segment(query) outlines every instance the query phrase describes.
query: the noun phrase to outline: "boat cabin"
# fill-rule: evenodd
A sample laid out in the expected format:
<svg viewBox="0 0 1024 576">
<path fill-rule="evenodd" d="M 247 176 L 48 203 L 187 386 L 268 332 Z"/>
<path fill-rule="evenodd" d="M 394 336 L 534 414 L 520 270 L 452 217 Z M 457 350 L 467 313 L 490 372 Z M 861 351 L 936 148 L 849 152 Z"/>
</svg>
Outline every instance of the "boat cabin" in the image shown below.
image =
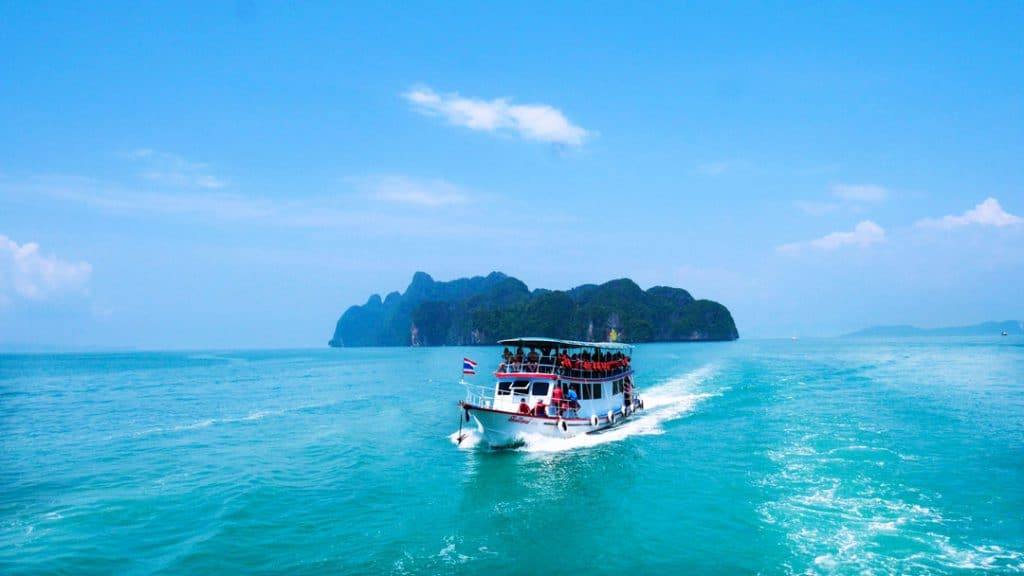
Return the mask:
<svg viewBox="0 0 1024 576">
<path fill-rule="evenodd" d="M 505 347 L 498 367 L 493 391 L 484 402 L 485 408 L 537 417 L 574 419 L 589 419 L 619 412 L 623 406 L 630 403 L 632 390 L 631 345 L 611 342 L 582 342 L 541 338 L 517 338 L 499 341 Z"/>
</svg>

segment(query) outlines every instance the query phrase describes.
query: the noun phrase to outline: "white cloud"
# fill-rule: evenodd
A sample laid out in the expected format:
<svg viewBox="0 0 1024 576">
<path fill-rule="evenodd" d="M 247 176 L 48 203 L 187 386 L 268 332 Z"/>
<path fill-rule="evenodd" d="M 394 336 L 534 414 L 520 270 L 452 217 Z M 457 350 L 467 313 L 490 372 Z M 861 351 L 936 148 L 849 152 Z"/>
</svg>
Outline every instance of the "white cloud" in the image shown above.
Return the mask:
<svg viewBox="0 0 1024 576">
<path fill-rule="evenodd" d="M 149 181 L 157 184 L 174 187 L 212 190 L 224 188 L 229 182 L 212 174 L 208 165 L 204 163 L 194 162 L 177 155 L 146 148 L 141 148 L 129 152 L 125 156 L 129 159 L 139 163 L 143 166 L 140 176 Z"/>
<path fill-rule="evenodd" d="M 1024 223 L 1024 218 L 1006 212 L 995 198 L 989 197 L 973 208 L 960 215 L 948 215 L 938 219 L 927 218 L 918 221 L 914 226 L 926 228 L 952 229 L 972 225 L 1003 227 Z"/>
<path fill-rule="evenodd" d="M 877 224 L 869 220 L 858 222 L 853 231 L 845 232 L 834 232 L 820 238 L 804 242 L 784 244 L 778 247 L 778 251 L 788 253 L 796 253 L 806 248 L 826 251 L 830 251 L 847 246 L 857 246 L 864 247 L 883 242 L 885 238 L 885 230 Z"/>
<path fill-rule="evenodd" d="M 441 116 L 451 124 L 485 132 L 512 131 L 525 139 L 576 147 L 580 146 L 593 134 L 582 128 L 571 123 L 559 109 L 543 104 L 514 104 L 508 99 L 483 100 L 463 97 L 456 93 L 440 94 L 428 87 L 416 87 L 402 95 L 422 114 Z"/>
<path fill-rule="evenodd" d="M 888 193 L 887 189 L 883 187 L 875 185 L 865 185 L 837 184 L 832 186 L 832 195 L 843 200 L 854 202 L 878 202 L 882 201 L 887 197 Z"/>
<path fill-rule="evenodd" d="M 352 180 L 357 187 L 363 190 L 370 198 L 394 204 L 428 207 L 440 207 L 467 203 L 469 199 L 469 194 L 459 187 L 443 179 L 416 180 L 400 175 L 384 175 Z"/>
<path fill-rule="evenodd" d="M 11 302 L 11 295 L 34 300 L 42 300 L 61 292 L 78 291 L 83 289 L 91 274 L 92 268 L 88 262 L 69 262 L 50 255 L 41 254 L 39 244 L 31 242 L 20 245 L 4 235 L 0 235 L 0 302 Z"/>
</svg>

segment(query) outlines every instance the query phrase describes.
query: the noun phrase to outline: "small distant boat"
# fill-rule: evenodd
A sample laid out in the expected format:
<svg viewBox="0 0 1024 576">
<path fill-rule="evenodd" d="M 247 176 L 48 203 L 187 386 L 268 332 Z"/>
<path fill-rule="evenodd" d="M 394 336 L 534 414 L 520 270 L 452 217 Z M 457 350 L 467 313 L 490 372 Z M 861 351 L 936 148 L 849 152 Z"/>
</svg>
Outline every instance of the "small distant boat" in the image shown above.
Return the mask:
<svg viewBox="0 0 1024 576">
<path fill-rule="evenodd" d="M 465 422 L 474 421 L 484 440 L 491 448 L 520 445 L 528 435 L 563 438 L 598 432 L 620 424 L 632 417 L 645 406 L 633 386 L 632 346 L 614 342 L 584 342 L 532 337 L 502 340 L 498 343 L 507 347 L 495 373 L 496 380 L 493 385 L 477 386 L 463 382 L 467 391 L 466 398 L 460 404 Z"/>
<path fill-rule="evenodd" d="M 1008 332 L 1004 330 L 1004 331 L 1001 332 L 1001 336 L 1008 336 Z"/>
</svg>

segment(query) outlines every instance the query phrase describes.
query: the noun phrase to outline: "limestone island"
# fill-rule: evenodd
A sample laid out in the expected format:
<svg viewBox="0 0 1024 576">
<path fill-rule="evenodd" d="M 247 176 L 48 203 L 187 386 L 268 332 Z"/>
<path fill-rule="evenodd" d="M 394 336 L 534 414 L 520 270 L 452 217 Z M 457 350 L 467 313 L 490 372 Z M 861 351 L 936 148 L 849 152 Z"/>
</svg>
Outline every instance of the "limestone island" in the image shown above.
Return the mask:
<svg viewBox="0 0 1024 576">
<path fill-rule="evenodd" d="M 362 306 L 351 306 L 339 319 L 329 345 L 333 347 L 394 346 L 493 345 L 500 339 L 530 334 L 562 339 L 629 342 L 724 341 L 737 340 L 739 334 L 729 310 L 718 302 L 694 299 L 685 289 L 659 286 L 644 291 L 631 279 L 617 279 L 599 285 L 587 284 L 568 290 L 529 289 L 522 281 L 499 272 L 440 283 L 424 272 L 416 272 L 405 293 L 392 292 L 383 298 L 375 294 Z"/>
</svg>

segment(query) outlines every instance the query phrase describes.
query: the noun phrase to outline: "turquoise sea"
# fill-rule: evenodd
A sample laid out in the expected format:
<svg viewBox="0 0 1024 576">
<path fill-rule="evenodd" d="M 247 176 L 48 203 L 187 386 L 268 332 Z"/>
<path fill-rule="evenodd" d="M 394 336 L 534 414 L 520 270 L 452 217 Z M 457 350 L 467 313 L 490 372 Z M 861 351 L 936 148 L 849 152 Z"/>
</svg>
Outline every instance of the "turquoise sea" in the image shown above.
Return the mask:
<svg viewBox="0 0 1024 576">
<path fill-rule="evenodd" d="M 528 574 L 538 573 L 637 574 L 659 573 L 752 574 L 1018 573 L 1024 571 L 1024 340 L 999 337 L 984 339 L 738 341 L 734 343 L 644 345 L 636 351 L 637 382 L 649 408 L 641 417 L 607 434 L 498 452 L 452 443 L 458 427 L 459 373 L 464 355 L 491 366 L 499 349 L 473 348 L 114 353 L 0 356 L 0 573 L 149 574 L 153 573 Z"/>
</svg>

